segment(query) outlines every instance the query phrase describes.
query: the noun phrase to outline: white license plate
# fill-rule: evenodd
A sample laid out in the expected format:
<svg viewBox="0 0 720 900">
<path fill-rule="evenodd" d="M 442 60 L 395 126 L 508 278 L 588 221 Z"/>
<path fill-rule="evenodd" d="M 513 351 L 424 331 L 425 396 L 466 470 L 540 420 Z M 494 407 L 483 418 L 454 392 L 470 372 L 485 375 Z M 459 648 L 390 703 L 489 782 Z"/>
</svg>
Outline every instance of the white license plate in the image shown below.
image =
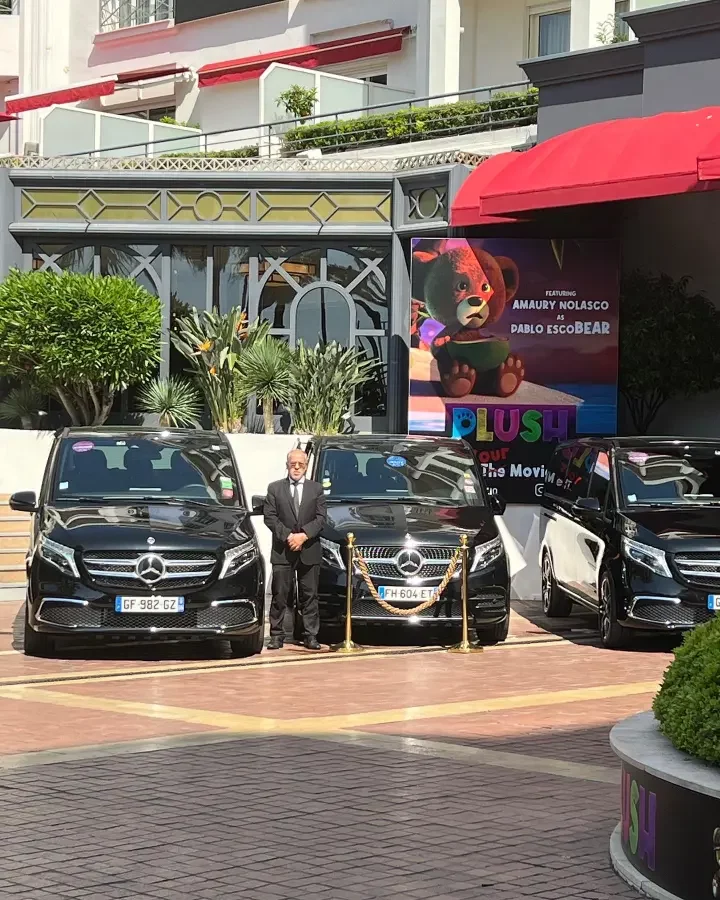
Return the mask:
<svg viewBox="0 0 720 900">
<path fill-rule="evenodd" d="M 142 614 L 153 613 L 163 614 L 174 613 L 183 613 L 185 609 L 185 597 L 169 597 L 151 596 L 149 597 L 116 597 L 115 608 L 116 613 Z"/>
<path fill-rule="evenodd" d="M 720 611 L 720 595 L 708 595 L 708 609 L 715 611 Z"/>
<path fill-rule="evenodd" d="M 432 587 L 407 587 L 383 586 L 378 588 L 378 593 L 381 599 L 387 602 L 410 602 L 418 604 L 424 602 L 432 597 L 436 589 Z"/>
</svg>

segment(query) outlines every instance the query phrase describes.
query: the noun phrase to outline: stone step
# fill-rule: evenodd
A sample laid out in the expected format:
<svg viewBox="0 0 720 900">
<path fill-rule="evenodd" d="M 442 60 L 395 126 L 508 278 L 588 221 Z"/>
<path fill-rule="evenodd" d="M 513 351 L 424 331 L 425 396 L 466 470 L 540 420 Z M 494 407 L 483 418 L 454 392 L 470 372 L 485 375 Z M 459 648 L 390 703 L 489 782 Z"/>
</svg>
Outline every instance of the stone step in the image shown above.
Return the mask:
<svg viewBox="0 0 720 900">
<path fill-rule="evenodd" d="M 13 514 L 14 515 L 0 516 L 0 535 L 5 534 L 30 534 L 31 523 L 29 516 Z"/>
<path fill-rule="evenodd" d="M 23 580 L 26 571 L 24 562 L 20 565 L 8 565 L 0 564 L 0 584 L 6 584 L 15 585 Z"/>
<path fill-rule="evenodd" d="M 0 540 L 0 566 L 25 566 L 25 559 L 27 550 L 23 548 L 8 548 L 3 546 Z"/>
<path fill-rule="evenodd" d="M 5 552 L 19 550 L 26 551 L 29 546 L 29 533 L 19 531 L 15 533 L 10 532 L 0 533 L 0 551 Z"/>
<path fill-rule="evenodd" d="M 0 583 L 0 602 L 21 602 L 25 600 L 26 592 L 26 582 L 23 581 L 12 584 Z"/>
</svg>

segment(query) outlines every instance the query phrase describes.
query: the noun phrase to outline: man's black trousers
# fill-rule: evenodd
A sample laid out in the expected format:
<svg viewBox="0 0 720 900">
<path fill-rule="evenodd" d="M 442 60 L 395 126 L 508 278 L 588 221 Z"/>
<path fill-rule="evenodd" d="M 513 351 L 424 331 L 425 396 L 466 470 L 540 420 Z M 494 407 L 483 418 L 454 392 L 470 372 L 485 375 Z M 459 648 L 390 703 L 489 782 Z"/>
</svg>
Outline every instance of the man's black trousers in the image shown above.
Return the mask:
<svg viewBox="0 0 720 900">
<path fill-rule="evenodd" d="M 274 565 L 272 580 L 272 601 L 269 615 L 271 636 L 283 638 L 285 633 L 284 621 L 288 600 L 292 593 L 295 575 L 297 571 L 298 591 L 298 610 L 302 618 L 305 639 L 318 636 L 320 622 L 318 597 L 319 565 L 306 566 L 299 562 L 294 565 Z"/>
</svg>

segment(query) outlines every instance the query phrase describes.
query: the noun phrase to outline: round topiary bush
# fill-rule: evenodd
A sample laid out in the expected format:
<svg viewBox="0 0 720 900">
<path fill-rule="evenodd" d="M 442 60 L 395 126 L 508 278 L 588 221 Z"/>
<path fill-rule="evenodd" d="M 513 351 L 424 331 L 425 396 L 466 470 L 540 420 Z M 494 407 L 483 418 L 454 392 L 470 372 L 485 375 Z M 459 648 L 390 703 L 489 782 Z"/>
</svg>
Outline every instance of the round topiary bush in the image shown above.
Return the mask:
<svg viewBox="0 0 720 900">
<path fill-rule="evenodd" d="M 677 748 L 709 762 L 720 765 L 720 616 L 709 623 L 697 628 L 686 636 L 664 678 L 662 686 L 653 704 L 653 709 L 661 731 Z"/>
</svg>

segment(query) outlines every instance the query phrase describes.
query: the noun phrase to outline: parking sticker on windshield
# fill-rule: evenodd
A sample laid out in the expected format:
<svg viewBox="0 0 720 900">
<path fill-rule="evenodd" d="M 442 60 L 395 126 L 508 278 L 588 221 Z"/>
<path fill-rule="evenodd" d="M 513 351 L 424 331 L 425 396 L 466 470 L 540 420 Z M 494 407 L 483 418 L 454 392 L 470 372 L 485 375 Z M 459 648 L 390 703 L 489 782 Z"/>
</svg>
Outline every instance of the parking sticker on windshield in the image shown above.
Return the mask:
<svg viewBox="0 0 720 900">
<path fill-rule="evenodd" d="M 386 461 L 387 465 L 394 468 L 401 468 L 407 465 L 407 461 L 404 457 L 400 456 L 389 456 Z"/>
<path fill-rule="evenodd" d="M 476 493 L 475 483 L 472 474 L 469 472 L 465 472 L 464 477 L 464 488 L 466 493 L 471 494 Z"/>
<path fill-rule="evenodd" d="M 629 461 L 637 465 L 644 465 L 648 461 L 649 457 L 648 453 L 636 452 L 631 452 L 628 456 Z"/>
<path fill-rule="evenodd" d="M 220 477 L 220 484 L 222 491 L 222 497 L 225 499 L 233 499 L 234 495 L 234 491 L 232 481 L 232 479 L 227 477 Z"/>
<path fill-rule="evenodd" d="M 90 441 L 80 441 L 73 444 L 72 448 L 74 452 L 81 453 L 92 451 L 95 447 L 94 443 Z"/>
<path fill-rule="evenodd" d="M 325 494 L 329 494 L 332 487 L 332 482 L 327 476 L 322 483 L 323 490 Z"/>
<path fill-rule="evenodd" d="M 68 489 L 69 487 L 69 482 L 61 482 L 59 485 L 59 490 L 64 491 Z"/>
</svg>

